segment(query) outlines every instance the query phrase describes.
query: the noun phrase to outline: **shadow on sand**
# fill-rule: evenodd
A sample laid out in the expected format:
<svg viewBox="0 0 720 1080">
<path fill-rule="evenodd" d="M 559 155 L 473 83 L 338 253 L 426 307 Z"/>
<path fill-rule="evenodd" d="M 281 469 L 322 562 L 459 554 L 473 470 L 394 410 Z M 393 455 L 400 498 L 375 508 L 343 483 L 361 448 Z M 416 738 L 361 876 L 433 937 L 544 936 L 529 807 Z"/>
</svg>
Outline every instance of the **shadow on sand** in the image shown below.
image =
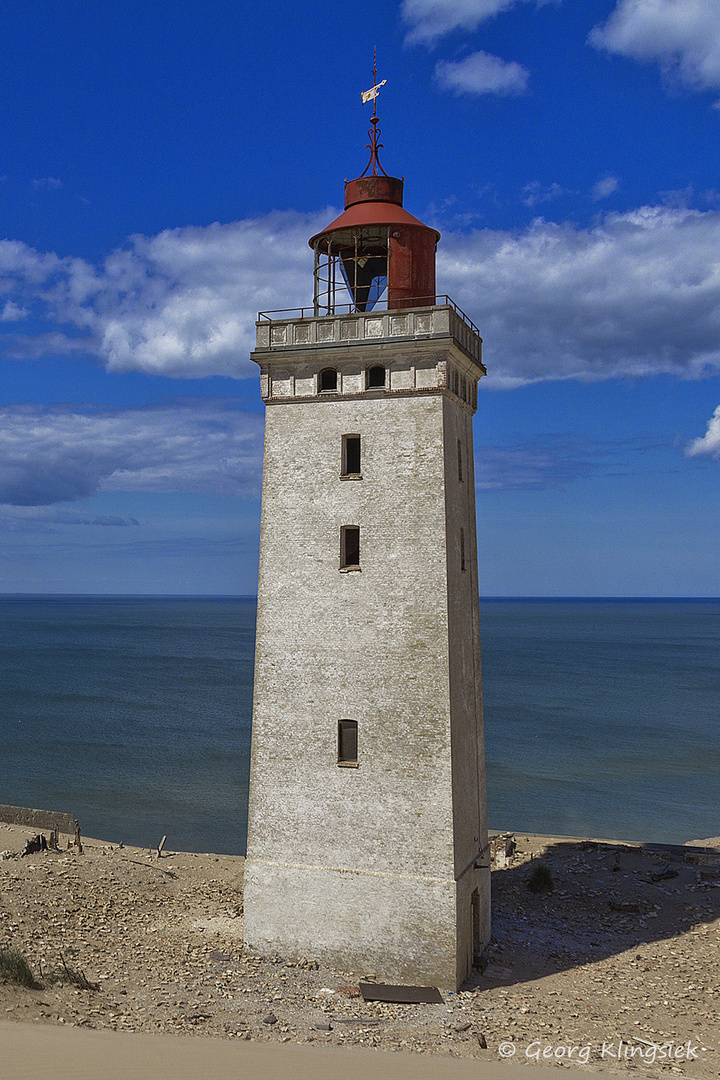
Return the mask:
<svg viewBox="0 0 720 1080">
<path fill-rule="evenodd" d="M 475 969 L 464 988 L 473 989 L 527 982 L 627 952 L 643 945 L 668 941 L 700 928 L 720 917 L 720 850 L 664 845 L 635 845 L 589 841 L 555 841 L 544 844 L 518 833 L 518 850 L 507 866 L 492 872 L 492 938 L 483 960 L 484 970 Z M 551 871 L 552 890 L 534 893 L 528 888 L 529 878 L 540 862 Z"/>
</svg>

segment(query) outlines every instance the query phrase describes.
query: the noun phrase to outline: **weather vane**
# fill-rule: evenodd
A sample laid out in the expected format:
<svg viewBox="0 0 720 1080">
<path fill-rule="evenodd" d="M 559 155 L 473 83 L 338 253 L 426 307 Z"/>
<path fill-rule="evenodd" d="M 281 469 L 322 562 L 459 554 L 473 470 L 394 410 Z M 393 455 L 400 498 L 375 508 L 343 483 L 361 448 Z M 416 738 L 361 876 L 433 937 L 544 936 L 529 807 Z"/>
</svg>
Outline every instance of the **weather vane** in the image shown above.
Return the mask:
<svg viewBox="0 0 720 1080">
<path fill-rule="evenodd" d="M 379 142 L 380 130 L 377 126 L 379 122 L 376 112 L 376 100 L 381 88 L 388 82 L 385 78 L 381 82 L 377 83 L 376 48 L 374 48 L 373 73 L 373 84 L 372 88 L 361 93 L 362 105 L 372 100 L 373 104 L 373 114 L 371 118 L 372 127 L 368 131 L 371 140 L 367 147 L 371 152 L 369 162 L 361 176 L 365 176 L 372 165 L 372 175 L 378 175 L 378 168 L 383 175 L 387 174 L 379 161 L 378 152 L 383 145 Z"/>
</svg>

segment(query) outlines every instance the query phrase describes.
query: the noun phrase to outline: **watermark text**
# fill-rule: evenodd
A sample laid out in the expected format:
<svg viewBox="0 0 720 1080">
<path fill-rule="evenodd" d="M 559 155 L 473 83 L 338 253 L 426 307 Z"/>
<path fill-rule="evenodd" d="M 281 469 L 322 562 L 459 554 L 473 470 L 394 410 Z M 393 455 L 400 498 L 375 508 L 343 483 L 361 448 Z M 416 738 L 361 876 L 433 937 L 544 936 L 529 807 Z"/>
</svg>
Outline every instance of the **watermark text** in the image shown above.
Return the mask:
<svg viewBox="0 0 720 1080">
<path fill-rule="evenodd" d="M 502 1040 L 498 1046 L 499 1056 L 507 1059 L 515 1056 L 519 1051 L 527 1060 L 542 1061 L 562 1061 L 588 1064 L 591 1058 L 599 1060 L 634 1060 L 650 1065 L 659 1062 L 685 1062 L 696 1060 L 705 1048 L 689 1040 L 679 1043 L 672 1040 L 661 1042 L 641 1040 L 630 1042 L 623 1039 L 617 1039 L 610 1041 L 602 1041 L 601 1045 L 563 1043 L 553 1044 L 540 1040 L 534 1040 L 523 1048 L 509 1040 Z"/>
</svg>

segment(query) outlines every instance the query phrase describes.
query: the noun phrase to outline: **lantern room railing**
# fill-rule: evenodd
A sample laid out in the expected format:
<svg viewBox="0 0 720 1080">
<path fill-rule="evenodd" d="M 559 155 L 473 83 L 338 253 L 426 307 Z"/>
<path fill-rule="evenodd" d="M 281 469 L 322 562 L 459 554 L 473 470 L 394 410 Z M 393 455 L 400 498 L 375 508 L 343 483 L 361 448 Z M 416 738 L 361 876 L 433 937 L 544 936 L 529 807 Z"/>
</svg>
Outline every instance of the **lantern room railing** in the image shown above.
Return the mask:
<svg viewBox="0 0 720 1080">
<path fill-rule="evenodd" d="M 441 306 L 449 306 L 472 333 L 480 337 L 480 331 L 476 325 L 447 293 L 429 297 L 417 297 L 405 299 L 399 306 L 395 301 L 391 306 L 385 296 L 379 300 L 373 308 L 373 312 L 383 311 L 403 311 L 405 307 L 417 309 L 420 305 L 428 307 Z M 313 306 L 299 308 L 262 311 L 258 313 L 258 321 L 265 321 L 270 322 L 282 320 L 290 320 L 328 317 L 326 312 L 318 316 Z M 358 314 L 358 307 L 352 303 L 334 305 L 334 310 L 331 314 L 339 315 Z M 371 314 L 372 312 L 362 312 L 362 314 Z"/>
</svg>

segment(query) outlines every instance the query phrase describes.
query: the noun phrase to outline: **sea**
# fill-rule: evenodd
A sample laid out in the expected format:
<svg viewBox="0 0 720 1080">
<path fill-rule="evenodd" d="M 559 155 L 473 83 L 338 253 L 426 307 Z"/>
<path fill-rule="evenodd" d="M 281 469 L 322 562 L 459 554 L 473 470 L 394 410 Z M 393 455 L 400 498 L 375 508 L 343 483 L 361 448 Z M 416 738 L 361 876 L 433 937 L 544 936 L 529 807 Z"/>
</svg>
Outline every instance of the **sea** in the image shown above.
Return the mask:
<svg viewBox="0 0 720 1080">
<path fill-rule="evenodd" d="M 0 803 L 67 812 L 78 818 L 83 835 L 154 848 L 166 834 L 166 849 L 236 854 L 245 852 L 256 606 L 253 597 L 0 596 Z M 489 821 L 491 829 L 665 843 L 720 836 L 720 599 L 517 599 L 482 600 L 480 604 Z"/>
</svg>

